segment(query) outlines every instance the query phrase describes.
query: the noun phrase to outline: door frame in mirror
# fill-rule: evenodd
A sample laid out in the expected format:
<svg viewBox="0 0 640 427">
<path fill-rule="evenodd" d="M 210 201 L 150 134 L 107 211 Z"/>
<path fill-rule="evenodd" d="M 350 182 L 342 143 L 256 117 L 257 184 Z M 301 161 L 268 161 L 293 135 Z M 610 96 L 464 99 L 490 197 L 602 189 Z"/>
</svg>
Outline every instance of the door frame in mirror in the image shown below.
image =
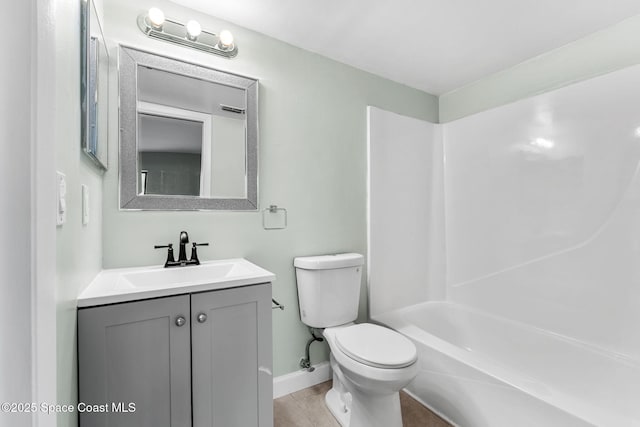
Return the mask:
<svg viewBox="0 0 640 427">
<path fill-rule="evenodd" d="M 119 46 L 119 101 L 120 133 L 119 154 L 120 208 L 127 210 L 231 210 L 254 211 L 258 210 L 258 80 L 155 54 L 124 46 Z M 138 194 L 138 173 L 137 169 L 138 145 L 137 95 L 138 91 L 137 74 L 138 65 L 237 88 L 244 89 L 246 96 L 246 198 L 203 198 L 195 196 L 178 196 L 142 195 Z"/>
<path fill-rule="evenodd" d="M 167 118 L 197 122 L 202 124 L 202 145 L 201 158 L 200 197 L 205 197 L 210 191 L 211 182 L 212 142 L 211 127 L 212 115 L 153 103 L 138 101 L 138 114 Z"/>
</svg>

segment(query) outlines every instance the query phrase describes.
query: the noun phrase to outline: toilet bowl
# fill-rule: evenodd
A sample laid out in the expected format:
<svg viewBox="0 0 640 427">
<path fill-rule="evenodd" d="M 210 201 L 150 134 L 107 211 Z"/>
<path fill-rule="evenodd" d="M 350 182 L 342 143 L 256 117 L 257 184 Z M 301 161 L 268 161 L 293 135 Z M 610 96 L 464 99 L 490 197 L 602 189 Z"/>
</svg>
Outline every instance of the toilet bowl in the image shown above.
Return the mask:
<svg viewBox="0 0 640 427">
<path fill-rule="evenodd" d="M 399 391 L 418 374 L 417 349 L 410 340 L 399 333 L 387 328 L 369 323 L 353 324 L 357 316 L 361 283 L 361 272 L 364 259 L 360 254 L 348 253 L 343 254 L 294 258 L 301 320 L 308 326 L 324 330 L 323 334 L 331 350 L 331 365 L 333 372 L 333 385 L 325 397 L 326 404 L 342 427 L 402 427 Z"/>
<path fill-rule="evenodd" d="M 329 344 L 331 352 L 331 365 L 333 372 L 333 386 L 324 399 L 330 411 L 343 427 L 402 427 L 402 421 L 398 392 L 410 382 L 417 375 L 418 369 L 416 348 L 410 340 L 394 331 L 374 324 L 364 323 L 326 328 L 323 334 Z"/>
</svg>

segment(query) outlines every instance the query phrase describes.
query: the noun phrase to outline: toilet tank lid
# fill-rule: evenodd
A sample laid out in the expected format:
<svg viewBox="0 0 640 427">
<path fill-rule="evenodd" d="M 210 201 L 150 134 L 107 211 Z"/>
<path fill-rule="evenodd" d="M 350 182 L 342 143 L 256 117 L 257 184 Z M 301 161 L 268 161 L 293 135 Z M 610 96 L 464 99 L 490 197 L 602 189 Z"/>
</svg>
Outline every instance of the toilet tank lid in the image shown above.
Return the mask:
<svg viewBox="0 0 640 427">
<path fill-rule="evenodd" d="M 364 262 L 364 258 L 363 255 L 355 253 L 342 253 L 344 254 L 322 255 L 318 256 L 298 257 L 294 258 L 294 266 L 297 268 L 312 270 L 334 269 L 351 267 L 362 266 Z"/>
</svg>

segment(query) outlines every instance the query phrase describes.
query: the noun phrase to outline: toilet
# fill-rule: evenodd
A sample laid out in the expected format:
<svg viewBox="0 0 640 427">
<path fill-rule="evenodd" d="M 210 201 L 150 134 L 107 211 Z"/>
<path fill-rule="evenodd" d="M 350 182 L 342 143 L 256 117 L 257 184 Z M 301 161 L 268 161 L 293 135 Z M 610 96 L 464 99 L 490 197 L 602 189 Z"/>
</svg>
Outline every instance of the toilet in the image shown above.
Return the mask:
<svg viewBox="0 0 640 427">
<path fill-rule="evenodd" d="M 294 258 L 301 320 L 311 328 L 325 329 L 323 334 L 331 350 L 330 362 L 333 373 L 333 388 L 326 393 L 325 401 L 330 411 L 343 427 L 402 427 L 400 407 L 399 392 L 418 374 L 417 349 L 410 340 L 397 332 L 381 326 L 369 323 L 354 324 L 358 311 L 363 261 L 363 255 L 352 253 L 345 254 L 298 257 Z"/>
</svg>

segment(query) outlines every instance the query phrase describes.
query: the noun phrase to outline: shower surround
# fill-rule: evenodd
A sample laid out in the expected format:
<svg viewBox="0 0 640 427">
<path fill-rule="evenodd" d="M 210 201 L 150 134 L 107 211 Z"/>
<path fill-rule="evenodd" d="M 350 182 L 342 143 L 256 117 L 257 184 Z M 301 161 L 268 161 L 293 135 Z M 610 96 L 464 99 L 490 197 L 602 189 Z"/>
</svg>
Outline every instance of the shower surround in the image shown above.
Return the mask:
<svg viewBox="0 0 640 427">
<path fill-rule="evenodd" d="M 549 425 L 640 425 L 640 413 L 627 399 L 640 396 L 640 386 L 629 379 L 640 379 L 640 244 L 640 66 L 634 66 L 441 125 L 427 125 L 419 132 L 410 132 L 410 142 L 431 153 L 422 160 L 431 181 L 423 182 L 424 171 L 397 170 L 397 165 L 416 161 L 414 151 L 389 163 L 382 154 L 401 142 L 393 136 L 404 133 L 407 118 L 371 108 L 369 114 L 369 190 L 369 287 L 372 318 L 396 328 L 415 340 L 424 355 L 422 373 L 409 389 L 429 406 L 460 425 L 496 426 L 545 422 Z M 384 261 L 393 247 L 436 270 L 393 283 L 388 280 L 392 266 Z M 396 236 L 383 231 L 400 221 L 405 209 L 411 218 L 412 204 L 425 206 L 424 229 Z M 377 207 L 402 185 L 416 199 L 394 212 Z M 507 413 L 499 401 L 508 395 L 517 411 Z M 383 185 L 375 184 L 390 175 L 393 182 Z M 395 294 L 413 295 L 410 303 Z"/>
</svg>

